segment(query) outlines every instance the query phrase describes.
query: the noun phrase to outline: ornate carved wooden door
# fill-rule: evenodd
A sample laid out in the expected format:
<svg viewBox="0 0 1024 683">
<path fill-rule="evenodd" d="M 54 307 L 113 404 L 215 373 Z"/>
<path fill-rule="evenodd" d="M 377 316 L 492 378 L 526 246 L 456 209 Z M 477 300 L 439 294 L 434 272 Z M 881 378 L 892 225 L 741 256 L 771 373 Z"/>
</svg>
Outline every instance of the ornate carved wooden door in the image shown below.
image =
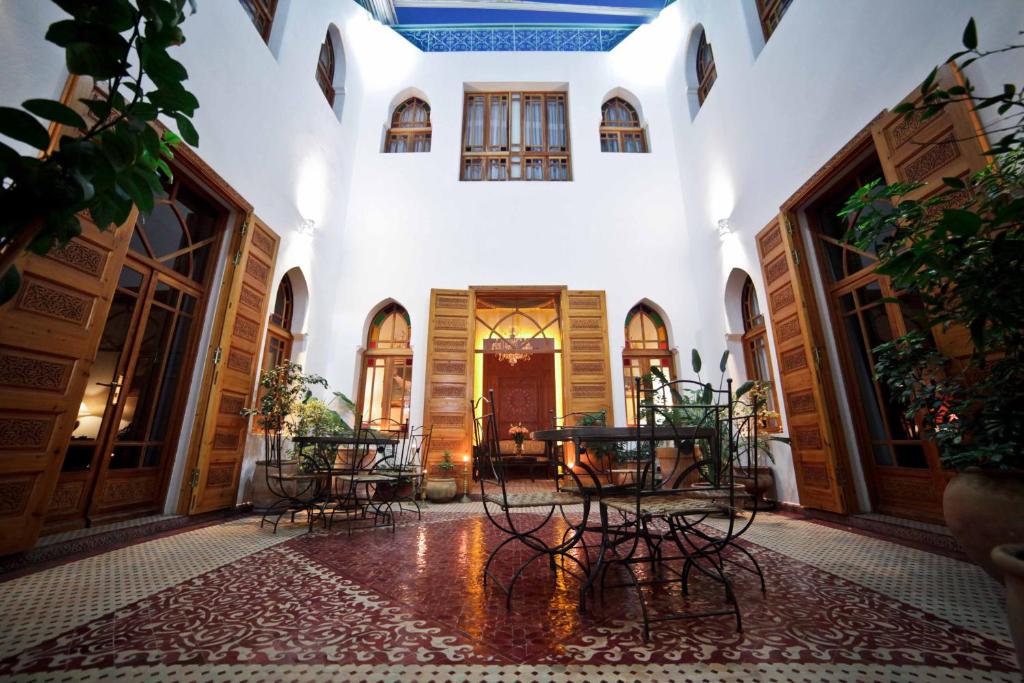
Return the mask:
<svg viewBox="0 0 1024 683">
<path fill-rule="evenodd" d="M 445 451 L 449 451 L 455 459 L 471 453 L 472 429 L 469 406 L 473 393 L 473 351 L 475 327 L 475 293 L 471 290 L 432 289 L 428 335 L 427 375 L 425 384 L 424 423 L 433 429 L 428 460 L 430 464 L 440 461 Z"/>
<path fill-rule="evenodd" d="M 69 499 L 80 495 L 77 489 L 55 490 L 68 440 L 76 425 L 76 419 L 132 231 L 128 227 L 101 231 L 89 220 L 81 216 L 83 232 L 66 246 L 43 257 L 25 254 L 17 263 L 23 274 L 22 290 L 0 310 L 0 463 L 0 555 L 31 548 L 38 536 L 52 497 Z M 125 225 L 135 224 L 134 211 Z"/>
<path fill-rule="evenodd" d="M 608 326 L 604 291 L 568 291 L 563 291 L 561 303 L 563 376 L 565 385 L 564 413 L 606 411 L 608 424 L 614 424 L 614 412 L 611 394 L 611 382 L 608 347 Z"/>
<path fill-rule="evenodd" d="M 208 356 L 210 362 L 204 383 L 209 389 L 200 404 L 192 441 L 190 462 L 181 500 L 188 505 L 185 511 L 194 514 L 235 505 L 249 419 L 241 415 L 241 411 L 250 405 L 254 395 L 260 353 L 270 297 L 279 238 L 270 228 L 251 215 L 235 237 L 216 316 L 219 326 L 215 327 Z"/>
<path fill-rule="evenodd" d="M 493 389 L 495 397 L 499 435 L 501 439 L 513 438 L 507 435 L 511 424 L 521 424 L 531 431 L 550 428 L 552 412 L 555 405 L 554 353 L 535 353 L 527 359 L 519 360 L 514 366 L 502 360 L 495 354 L 485 354 L 483 367 L 484 377 L 483 387 L 485 396 Z"/>
<path fill-rule="evenodd" d="M 821 362 L 823 351 L 817 335 L 816 308 L 804 284 L 809 282 L 804 270 L 806 259 L 797 260 L 805 252 L 798 232 L 790 229 L 786 216 L 781 216 L 757 234 L 757 242 L 773 331 L 781 394 L 785 407 L 800 501 L 803 506 L 845 513 L 853 504 L 847 469 L 847 462 L 834 412 L 833 394 L 826 367 Z"/>
</svg>

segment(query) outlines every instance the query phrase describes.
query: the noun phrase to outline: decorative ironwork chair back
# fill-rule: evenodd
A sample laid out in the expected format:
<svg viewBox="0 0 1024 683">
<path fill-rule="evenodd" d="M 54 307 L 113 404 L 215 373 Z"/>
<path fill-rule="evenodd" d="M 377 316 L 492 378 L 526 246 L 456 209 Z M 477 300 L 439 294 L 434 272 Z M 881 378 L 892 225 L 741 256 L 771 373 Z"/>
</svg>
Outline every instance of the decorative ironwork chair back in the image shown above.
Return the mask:
<svg viewBox="0 0 1024 683">
<path fill-rule="evenodd" d="M 731 437 L 732 409 L 732 379 L 727 380 L 725 388 L 714 389 L 711 385 L 685 379 L 645 384 L 642 378 L 636 378 L 635 407 L 637 419 L 637 481 L 652 491 L 673 489 L 696 474 L 701 478 L 704 485 L 729 487 L 731 496 L 733 472 L 731 465 L 734 459 L 734 443 Z M 660 480 L 653 476 L 640 479 L 647 467 L 653 474 L 656 449 L 659 443 L 670 442 L 676 451 L 675 466 L 668 472 L 663 472 Z M 685 452 L 691 452 L 702 440 L 710 457 L 695 462 L 669 481 L 669 474 L 678 471 Z"/>
</svg>

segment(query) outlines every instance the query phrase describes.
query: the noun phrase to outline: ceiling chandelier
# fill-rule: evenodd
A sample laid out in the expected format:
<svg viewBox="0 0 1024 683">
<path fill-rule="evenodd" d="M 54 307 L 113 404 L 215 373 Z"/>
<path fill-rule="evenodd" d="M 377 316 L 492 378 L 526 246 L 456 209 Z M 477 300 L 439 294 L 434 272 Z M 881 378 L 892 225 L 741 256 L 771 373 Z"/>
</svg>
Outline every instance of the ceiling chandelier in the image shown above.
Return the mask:
<svg viewBox="0 0 1024 683">
<path fill-rule="evenodd" d="M 511 366 L 515 366 L 518 362 L 528 360 L 532 357 L 533 351 L 533 346 L 530 339 L 522 338 L 518 338 L 514 327 L 512 327 L 509 336 L 501 339 L 497 342 L 502 350 L 498 355 L 498 359 L 506 362 Z"/>
</svg>

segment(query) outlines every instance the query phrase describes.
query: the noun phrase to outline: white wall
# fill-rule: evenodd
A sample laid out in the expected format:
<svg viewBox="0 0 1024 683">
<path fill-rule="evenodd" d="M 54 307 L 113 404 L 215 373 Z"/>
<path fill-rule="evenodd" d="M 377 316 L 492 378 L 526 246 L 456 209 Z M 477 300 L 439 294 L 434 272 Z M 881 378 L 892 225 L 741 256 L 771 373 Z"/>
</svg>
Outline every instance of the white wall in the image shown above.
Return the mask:
<svg viewBox="0 0 1024 683">
<path fill-rule="evenodd" d="M 477 285 L 553 284 L 607 290 L 613 369 L 624 344 L 621 323 L 630 306 L 647 297 L 667 313 L 685 371 L 691 346 L 717 360 L 729 330 L 723 303 L 726 279 L 735 267 L 750 273 L 764 297 L 753 235 L 774 217 L 781 203 L 882 109 L 898 101 L 956 47 L 969 14 L 977 15 L 983 45 L 999 46 L 1012 41 L 1024 24 L 1024 4 L 1016 0 L 857 0 L 795 0 L 776 32 L 763 48 L 750 18 L 754 0 L 679 0 L 609 53 L 421 53 L 398 35 L 373 21 L 352 0 L 282 1 L 270 50 L 233 0 L 201 0 L 198 13 L 184 24 L 188 41 L 178 54 L 191 73 L 189 86 L 202 104 L 195 121 L 201 137 L 198 154 L 246 199 L 282 238 L 275 280 L 292 267 L 300 267 L 310 288 L 306 369 L 326 375 L 334 388 L 356 394 L 356 355 L 370 308 L 390 297 L 408 307 L 414 330 L 413 420 L 422 420 L 429 288 Z M 568 83 L 573 181 L 568 183 L 463 183 L 458 180 L 463 88 L 467 84 Z M 60 51 L 42 40 L 46 25 L 61 15 L 50 3 L 37 0 L 0 1 L 0 102 L 58 95 L 64 80 Z M 649 135 L 649 155 L 601 154 L 597 132 L 602 97 L 615 88 L 625 88 L 639 100 Z M 382 155 L 383 133 L 395 96 L 409 87 L 424 92 L 432 107 L 433 151 L 427 154 Z M 340 28 L 346 59 L 345 106 L 340 122 L 315 85 L 314 73 L 319 47 L 331 22 Z M 692 117 L 687 94 L 687 42 L 696 23 L 703 23 L 715 54 L 718 79 L 702 108 Z M 973 77 L 990 86 L 1022 74 L 1021 56 L 994 61 Z M 788 452 L 777 453 L 779 493 L 783 500 L 798 500 Z M 624 420 L 622 378 L 613 371 L 616 420 Z M 735 234 L 721 240 L 715 226 L 728 217 Z M 304 218 L 316 221 L 313 231 L 301 230 Z"/>
</svg>

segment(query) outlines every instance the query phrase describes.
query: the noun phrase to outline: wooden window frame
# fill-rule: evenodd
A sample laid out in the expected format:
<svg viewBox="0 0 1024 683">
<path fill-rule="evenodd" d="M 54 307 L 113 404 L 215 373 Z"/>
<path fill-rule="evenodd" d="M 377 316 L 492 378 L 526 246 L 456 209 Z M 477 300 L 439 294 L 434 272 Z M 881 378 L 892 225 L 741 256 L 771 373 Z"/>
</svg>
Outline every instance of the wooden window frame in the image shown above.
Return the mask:
<svg viewBox="0 0 1024 683">
<path fill-rule="evenodd" d="M 316 72 L 316 79 L 330 106 L 334 107 L 336 92 L 333 86 L 336 64 L 336 54 L 332 38 L 328 30 L 318 58 Z M 326 53 L 329 57 L 327 65 L 324 62 L 323 57 Z"/>
<path fill-rule="evenodd" d="M 384 153 L 427 153 L 431 151 L 431 140 L 432 130 L 430 118 L 431 111 L 430 106 L 427 102 L 419 98 L 412 97 L 405 100 L 396 107 L 392 115 L 391 124 L 387 132 L 384 149 Z M 416 107 L 422 107 L 426 113 L 426 122 L 415 126 L 405 126 L 401 120 L 401 115 L 409 106 Z M 392 150 L 393 144 L 401 140 L 405 142 L 405 151 Z M 426 149 L 417 151 L 415 148 L 417 140 L 425 142 Z"/>
<path fill-rule="evenodd" d="M 365 342 L 365 350 L 362 355 L 356 405 L 358 409 L 358 423 L 368 427 L 376 419 L 390 417 L 390 408 L 387 404 L 386 391 L 379 397 L 380 403 L 376 407 L 381 414 L 376 418 L 363 414 L 366 403 L 366 387 L 369 368 L 382 360 L 380 367 L 384 377 L 383 386 L 387 387 L 387 382 L 396 372 L 396 367 L 409 367 L 411 373 L 413 362 L 413 355 L 410 339 L 404 347 L 385 347 L 371 346 L 375 327 L 371 322 Z M 387 316 L 400 313 L 408 321 L 407 310 L 397 304 L 391 304 L 375 313 L 374 318 L 386 312 Z M 404 398 L 410 409 L 403 412 L 404 421 L 402 431 L 408 430 L 411 417 L 411 386 Z M 376 401 L 378 397 L 370 397 Z M 411 323 L 409 329 L 411 338 Z M 379 421 L 376 426 L 381 427 Z"/>
<path fill-rule="evenodd" d="M 717 78 L 717 73 L 712 46 L 707 40 L 706 30 L 702 28 L 698 41 L 695 63 L 698 84 L 697 93 L 699 105 L 703 105 Z M 705 60 L 705 52 L 709 59 Z"/>
<path fill-rule="evenodd" d="M 527 161 L 540 160 L 543 177 L 528 180 L 534 182 L 541 181 L 564 182 L 573 180 L 571 157 L 571 140 L 568 93 L 560 91 L 509 91 L 505 92 L 464 92 L 459 181 L 475 182 L 482 181 L 528 181 L 525 173 Z M 542 142 L 540 149 L 528 148 L 526 144 L 526 104 L 529 98 L 541 98 L 541 128 Z M 554 99 L 561 100 L 564 112 L 564 148 L 552 148 L 548 139 L 548 101 Z M 467 145 L 468 108 L 472 99 L 483 97 L 483 139 L 480 147 Z M 490 146 L 489 136 L 492 98 L 504 98 L 506 115 L 504 146 Z M 488 170 L 495 159 L 505 159 L 505 178 L 489 178 Z M 513 104 L 519 102 L 519 129 L 520 139 L 518 145 L 513 142 L 512 118 Z M 479 178 L 468 177 L 467 169 L 477 165 L 478 159 L 481 170 Z M 511 177 L 515 159 L 519 162 L 520 174 L 518 178 Z M 554 173 L 554 167 L 564 167 L 564 173 Z"/>
<path fill-rule="evenodd" d="M 278 0 L 239 0 L 240 4 L 249 8 L 262 19 L 264 24 L 262 30 L 254 17 L 250 16 L 254 26 L 257 29 L 265 43 L 269 43 L 270 36 L 272 31 L 273 23 L 275 19 Z"/>
<path fill-rule="evenodd" d="M 779 404 L 764 314 L 760 312 L 760 308 L 756 299 L 757 295 L 752 279 L 748 277 L 742 288 L 741 303 L 744 330 L 741 341 L 743 347 L 744 361 L 748 379 L 765 383 L 768 387 L 767 394 L 768 404 L 765 409 L 777 413 Z M 772 418 L 759 426 L 764 431 L 776 433 L 783 431 L 780 418 Z M 765 349 L 764 362 L 767 377 L 761 377 L 755 357 L 759 343 Z M 754 310 L 758 311 L 755 316 Z"/>
<path fill-rule="evenodd" d="M 767 42 L 788 10 L 794 0 L 757 0 L 757 7 L 760 21 L 765 41 Z"/>
<path fill-rule="evenodd" d="M 620 97 L 614 97 L 606 101 L 602 106 L 602 118 L 599 133 L 601 141 L 601 153 L 647 153 L 648 149 L 645 131 L 641 124 L 638 113 L 630 103 Z M 630 114 L 630 121 L 625 123 L 611 122 L 606 118 L 607 111 L 611 104 L 622 104 Z M 628 152 L 624 141 L 631 136 L 636 136 L 640 143 L 640 149 L 635 152 Z M 605 149 L 605 140 L 615 140 L 617 149 L 611 150 Z"/>
</svg>

